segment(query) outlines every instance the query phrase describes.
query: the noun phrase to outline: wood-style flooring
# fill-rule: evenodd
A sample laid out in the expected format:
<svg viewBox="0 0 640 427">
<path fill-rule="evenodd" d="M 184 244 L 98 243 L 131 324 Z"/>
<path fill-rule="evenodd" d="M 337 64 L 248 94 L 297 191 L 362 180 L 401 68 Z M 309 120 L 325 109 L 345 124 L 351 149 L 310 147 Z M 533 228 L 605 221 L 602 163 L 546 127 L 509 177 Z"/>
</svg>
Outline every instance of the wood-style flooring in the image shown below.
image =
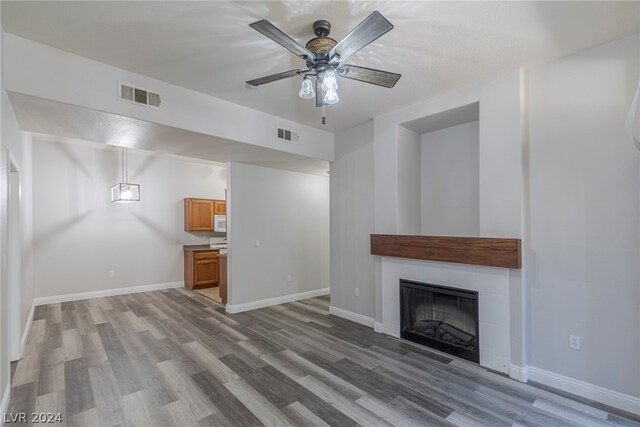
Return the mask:
<svg viewBox="0 0 640 427">
<path fill-rule="evenodd" d="M 219 288 L 217 285 L 216 287 L 197 289 L 193 291 L 197 293 L 215 301 L 219 303 L 222 303 L 219 292 Z"/>
<path fill-rule="evenodd" d="M 426 426 L 603 426 L 640 425 L 609 412 L 491 373 L 475 365 L 436 353 L 403 341 L 375 333 L 371 329 L 328 314 L 328 297 L 321 297 L 229 316 L 221 307 L 186 289 L 168 290 L 64 303 L 37 307 L 24 355 L 15 368 L 9 412 L 37 412 L 62 413 L 63 425 L 74 426 Z"/>
</svg>

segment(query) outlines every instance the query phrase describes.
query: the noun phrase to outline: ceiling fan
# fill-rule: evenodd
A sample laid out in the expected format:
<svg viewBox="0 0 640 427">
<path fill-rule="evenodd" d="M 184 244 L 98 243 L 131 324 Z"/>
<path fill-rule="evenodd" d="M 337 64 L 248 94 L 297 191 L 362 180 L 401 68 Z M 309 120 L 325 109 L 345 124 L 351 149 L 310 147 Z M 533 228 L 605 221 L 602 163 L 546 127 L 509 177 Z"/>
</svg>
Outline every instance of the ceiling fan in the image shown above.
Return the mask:
<svg viewBox="0 0 640 427">
<path fill-rule="evenodd" d="M 339 101 L 337 80 L 337 76 L 346 78 L 389 88 L 393 87 L 400 78 L 401 74 L 352 65 L 344 63 L 348 58 L 395 27 L 378 11 L 374 11 L 339 42 L 329 37 L 331 26 L 328 20 L 318 20 L 313 23 L 313 30 L 316 37 L 308 41 L 305 48 L 291 37 L 266 20 L 262 20 L 249 24 L 249 26 L 287 49 L 307 62 L 306 68 L 291 70 L 247 81 L 248 85 L 256 87 L 269 83 L 298 75 L 303 76 L 302 84 L 299 96 L 305 99 L 311 99 L 315 97 L 317 107 L 334 104 Z M 314 87 L 311 77 L 316 78 Z"/>
</svg>

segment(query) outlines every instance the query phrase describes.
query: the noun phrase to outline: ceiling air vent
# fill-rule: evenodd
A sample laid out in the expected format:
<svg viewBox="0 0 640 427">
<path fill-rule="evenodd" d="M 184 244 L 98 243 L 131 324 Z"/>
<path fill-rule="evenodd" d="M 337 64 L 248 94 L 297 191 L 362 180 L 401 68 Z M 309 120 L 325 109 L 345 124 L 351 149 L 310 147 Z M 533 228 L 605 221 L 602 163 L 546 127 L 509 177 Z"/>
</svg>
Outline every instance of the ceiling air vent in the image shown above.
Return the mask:
<svg viewBox="0 0 640 427">
<path fill-rule="evenodd" d="M 286 141 L 293 142 L 297 142 L 299 137 L 297 133 L 290 130 L 282 129 L 283 128 L 278 128 L 278 132 L 277 134 L 279 139 L 282 139 Z"/>
<path fill-rule="evenodd" d="M 122 101 L 149 106 L 156 108 L 160 108 L 161 104 L 161 99 L 159 94 L 143 89 L 122 83 L 119 83 L 118 99 Z"/>
</svg>

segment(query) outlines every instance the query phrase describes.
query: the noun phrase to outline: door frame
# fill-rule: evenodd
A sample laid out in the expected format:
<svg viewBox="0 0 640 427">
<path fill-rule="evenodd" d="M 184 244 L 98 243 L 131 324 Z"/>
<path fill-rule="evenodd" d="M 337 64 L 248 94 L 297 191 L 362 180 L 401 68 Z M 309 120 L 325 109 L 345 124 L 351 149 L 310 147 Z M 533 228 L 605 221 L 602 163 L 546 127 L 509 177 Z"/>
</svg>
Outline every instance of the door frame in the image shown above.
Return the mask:
<svg viewBox="0 0 640 427">
<path fill-rule="evenodd" d="M 21 286 L 21 261 L 22 255 L 20 214 L 21 210 L 21 176 L 20 167 L 10 150 L 7 150 L 7 244 L 6 267 L 7 272 L 9 313 L 8 319 L 9 339 L 9 360 L 14 361 L 19 360 L 22 356 L 20 324 L 21 320 L 22 291 Z M 17 194 L 13 191 L 14 184 L 17 179 Z M 14 218 L 15 203 L 17 206 L 17 218 Z M 14 247 L 18 250 L 13 252 Z"/>
</svg>

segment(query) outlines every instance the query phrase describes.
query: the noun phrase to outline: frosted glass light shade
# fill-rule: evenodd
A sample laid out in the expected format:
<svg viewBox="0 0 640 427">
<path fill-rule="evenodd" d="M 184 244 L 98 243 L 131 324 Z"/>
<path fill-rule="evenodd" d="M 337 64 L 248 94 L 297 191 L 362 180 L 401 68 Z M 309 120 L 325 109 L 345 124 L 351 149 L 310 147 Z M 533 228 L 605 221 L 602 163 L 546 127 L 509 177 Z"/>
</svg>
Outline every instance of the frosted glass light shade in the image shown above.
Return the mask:
<svg viewBox="0 0 640 427">
<path fill-rule="evenodd" d="M 304 99 L 313 99 L 315 96 L 315 92 L 313 88 L 313 85 L 310 78 L 306 77 L 305 77 L 302 82 L 301 88 L 299 94 L 300 97 Z"/>
<path fill-rule="evenodd" d="M 336 90 L 330 90 L 325 93 L 323 100 L 325 104 L 331 105 L 336 104 L 339 100 L 339 98 Z"/>
<path fill-rule="evenodd" d="M 324 74 L 321 87 L 325 91 L 331 91 L 336 92 L 338 88 L 335 71 L 329 68 Z"/>
<path fill-rule="evenodd" d="M 117 203 L 127 203 L 136 202 L 140 201 L 140 187 L 138 184 L 122 183 L 118 183 L 111 188 L 111 198 L 112 202 Z"/>
</svg>

